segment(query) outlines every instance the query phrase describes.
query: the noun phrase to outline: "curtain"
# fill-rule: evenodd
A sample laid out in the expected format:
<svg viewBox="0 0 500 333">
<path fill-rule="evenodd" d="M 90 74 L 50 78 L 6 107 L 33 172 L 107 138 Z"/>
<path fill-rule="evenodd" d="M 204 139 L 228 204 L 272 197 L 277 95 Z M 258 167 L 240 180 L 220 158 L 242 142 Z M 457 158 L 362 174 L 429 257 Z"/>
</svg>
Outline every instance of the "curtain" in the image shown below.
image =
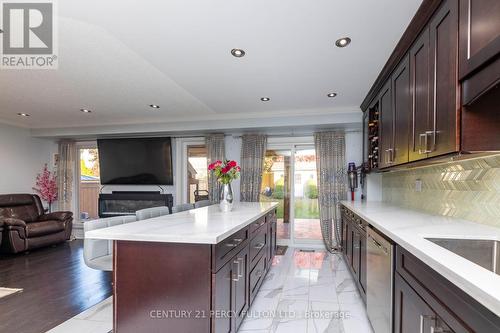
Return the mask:
<svg viewBox="0 0 500 333">
<path fill-rule="evenodd" d="M 74 168 L 76 164 L 76 147 L 74 141 L 64 140 L 59 142 L 57 170 L 58 192 L 58 210 L 71 211 L 72 207 L 73 178 Z"/>
<path fill-rule="evenodd" d="M 241 163 L 240 200 L 243 202 L 255 202 L 259 201 L 259 196 L 262 180 L 262 175 L 267 142 L 267 136 L 261 135 L 243 135 L 242 139 L 241 158 Z"/>
<path fill-rule="evenodd" d="M 320 217 L 320 221 L 322 236 L 326 249 L 330 252 L 334 252 L 339 249 L 340 245 L 341 226 L 340 201 L 347 199 L 347 182 L 345 152 L 345 134 L 342 132 L 319 132 L 314 134 L 315 147 L 316 153 L 316 163 L 318 178 L 318 196 Z"/>
<path fill-rule="evenodd" d="M 225 158 L 225 141 L 224 134 L 212 134 L 207 136 L 206 135 L 207 157 L 207 165 L 219 160 L 223 161 Z M 216 177 L 213 176 L 211 172 L 208 172 L 208 184 L 209 200 L 212 202 L 219 202 L 219 184 L 217 181 Z"/>
</svg>

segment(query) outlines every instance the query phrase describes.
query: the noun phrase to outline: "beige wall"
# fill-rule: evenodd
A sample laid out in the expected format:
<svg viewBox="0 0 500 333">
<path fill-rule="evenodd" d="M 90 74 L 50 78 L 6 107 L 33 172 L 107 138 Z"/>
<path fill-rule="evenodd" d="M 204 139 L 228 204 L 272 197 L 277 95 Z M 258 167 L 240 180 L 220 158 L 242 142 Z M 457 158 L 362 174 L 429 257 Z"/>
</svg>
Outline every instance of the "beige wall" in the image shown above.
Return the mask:
<svg viewBox="0 0 500 333">
<path fill-rule="evenodd" d="M 398 171 L 382 174 L 383 200 L 397 205 L 441 215 L 461 218 L 484 224 L 500 227 L 500 155 L 488 157 L 425 167 L 409 170 Z M 418 192 L 414 189 L 417 178 L 422 181 L 422 191 Z"/>
</svg>

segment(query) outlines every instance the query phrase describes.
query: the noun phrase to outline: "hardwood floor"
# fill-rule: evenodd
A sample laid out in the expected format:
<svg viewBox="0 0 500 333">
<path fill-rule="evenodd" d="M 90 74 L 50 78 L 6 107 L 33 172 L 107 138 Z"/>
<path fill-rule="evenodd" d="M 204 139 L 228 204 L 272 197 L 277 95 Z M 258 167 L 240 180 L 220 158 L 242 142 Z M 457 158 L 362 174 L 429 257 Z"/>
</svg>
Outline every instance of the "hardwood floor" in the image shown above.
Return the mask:
<svg viewBox="0 0 500 333">
<path fill-rule="evenodd" d="M 23 288 L 24 292 L 0 299 L 0 332 L 33 333 L 45 332 L 52 328 L 100 302 L 112 295 L 111 273 L 94 270 L 87 267 L 83 259 L 83 240 L 77 240 L 64 243 L 52 248 L 51 247 L 13 256 L 0 255 L 0 287 Z"/>
</svg>

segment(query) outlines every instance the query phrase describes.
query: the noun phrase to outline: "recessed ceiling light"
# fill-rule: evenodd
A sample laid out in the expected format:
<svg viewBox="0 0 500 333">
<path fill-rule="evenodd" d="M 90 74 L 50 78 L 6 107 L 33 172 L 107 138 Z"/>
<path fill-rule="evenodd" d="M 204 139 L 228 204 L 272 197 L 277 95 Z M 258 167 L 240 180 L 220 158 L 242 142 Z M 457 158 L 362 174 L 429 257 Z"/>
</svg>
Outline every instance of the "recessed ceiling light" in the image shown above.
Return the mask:
<svg viewBox="0 0 500 333">
<path fill-rule="evenodd" d="M 335 44 L 336 46 L 342 48 L 347 46 L 351 43 L 351 39 L 348 37 L 344 37 L 339 39 L 335 42 Z"/>
<path fill-rule="evenodd" d="M 150 106 L 150 107 L 155 109 L 159 109 L 161 107 L 158 105 L 152 104 L 148 106 Z"/>
<path fill-rule="evenodd" d="M 244 50 L 240 49 L 233 49 L 232 48 L 231 53 L 234 57 L 242 57 L 246 54 Z"/>
<path fill-rule="evenodd" d="M 327 96 L 331 98 L 338 96 L 337 95 L 337 93 L 328 93 Z"/>
<path fill-rule="evenodd" d="M 31 116 L 29 115 L 31 114 L 23 113 L 17 113 L 18 116 L 27 117 Z"/>
<path fill-rule="evenodd" d="M 262 96 L 261 101 L 270 101 L 270 98 L 268 97 L 263 97 Z"/>
<path fill-rule="evenodd" d="M 80 109 L 81 112 L 86 113 L 92 113 L 92 110 L 86 109 Z"/>
</svg>

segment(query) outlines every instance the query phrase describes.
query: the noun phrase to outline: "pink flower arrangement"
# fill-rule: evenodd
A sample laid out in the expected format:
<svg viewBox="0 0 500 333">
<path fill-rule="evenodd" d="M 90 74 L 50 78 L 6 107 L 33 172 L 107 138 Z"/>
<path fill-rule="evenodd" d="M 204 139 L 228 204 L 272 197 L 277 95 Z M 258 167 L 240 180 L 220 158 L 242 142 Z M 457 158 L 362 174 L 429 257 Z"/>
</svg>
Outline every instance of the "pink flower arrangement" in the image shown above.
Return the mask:
<svg viewBox="0 0 500 333">
<path fill-rule="evenodd" d="M 55 174 L 48 170 L 47 164 L 45 164 L 42 173 L 38 174 L 36 178 L 36 187 L 33 187 L 33 190 L 39 194 L 41 199 L 45 201 L 49 204 L 49 211 L 50 211 L 52 203 L 56 201 L 58 197 L 57 179 Z"/>
<path fill-rule="evenodd" d="M 222 161 L 218 160 L 208 166 L 208 170 L 212 172 L 216 177 L 219 182 L 223 184 L 228 184 L 235 179 L 239 178 L 241 169 L 237 164 L 237 162 L 232 160 L 228 160 Z"/>
</svg>

